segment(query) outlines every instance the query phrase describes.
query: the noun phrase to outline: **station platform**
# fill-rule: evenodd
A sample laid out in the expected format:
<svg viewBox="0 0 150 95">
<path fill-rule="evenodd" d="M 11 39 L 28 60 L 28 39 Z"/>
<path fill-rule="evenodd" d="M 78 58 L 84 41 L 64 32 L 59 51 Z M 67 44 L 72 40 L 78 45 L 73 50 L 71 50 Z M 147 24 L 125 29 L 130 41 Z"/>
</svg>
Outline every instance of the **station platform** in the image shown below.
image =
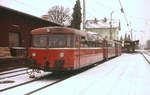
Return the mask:
<svg viewBox="0 0 150 95">
<path fill-rule="evenodd" d="M 44 89 L 32 94 L 33 95 L 42 95 L 44 92 L 44 94 L 59 95 L 150 95 L 150 65 L 144 58 L 142 54 L 138 53 L 135 53 L 131 54 L 123 54 L 120 56 L 112 59 L 104 63 L 97 66 L 82 73 L 72 77 L 68 79 L 63 81 Z"/>
</svg>

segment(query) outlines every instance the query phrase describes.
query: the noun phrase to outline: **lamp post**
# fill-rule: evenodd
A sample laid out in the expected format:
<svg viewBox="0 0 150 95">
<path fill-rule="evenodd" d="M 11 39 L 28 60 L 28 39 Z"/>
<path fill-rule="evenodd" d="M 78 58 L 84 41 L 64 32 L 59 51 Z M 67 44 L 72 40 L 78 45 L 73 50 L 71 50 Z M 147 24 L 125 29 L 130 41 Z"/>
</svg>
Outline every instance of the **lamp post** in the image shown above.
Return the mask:
<svg viewBox="0 0 150 95">
<path fill-rule="evenodd" d="M 113 10 L 110 14 L 110 40 L 112 40 L 112 29 L 111 31 L 112 27 L 112 15 L 114 12 Z"/>
</svg>

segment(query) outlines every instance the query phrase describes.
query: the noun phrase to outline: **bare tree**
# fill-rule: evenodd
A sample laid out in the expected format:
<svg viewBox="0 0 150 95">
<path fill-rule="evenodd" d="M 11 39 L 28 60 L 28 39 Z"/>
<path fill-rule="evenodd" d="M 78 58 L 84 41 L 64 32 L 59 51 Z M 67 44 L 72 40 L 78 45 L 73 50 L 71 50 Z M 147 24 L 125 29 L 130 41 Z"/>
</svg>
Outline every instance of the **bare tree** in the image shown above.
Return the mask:
<svg viewBox="0 0 150 95">
<path fill-rule="evenodd" d="M 53 7 L 49 9 L 48 13 L 49 19 L 49 21 L 62 25 L 70 25 L 71 19 L 71 17 L 69 13 L 70 12 L 69 8 L 66 8 L 66 9 L 62 6 L 53 6 Z"/>
</svg>

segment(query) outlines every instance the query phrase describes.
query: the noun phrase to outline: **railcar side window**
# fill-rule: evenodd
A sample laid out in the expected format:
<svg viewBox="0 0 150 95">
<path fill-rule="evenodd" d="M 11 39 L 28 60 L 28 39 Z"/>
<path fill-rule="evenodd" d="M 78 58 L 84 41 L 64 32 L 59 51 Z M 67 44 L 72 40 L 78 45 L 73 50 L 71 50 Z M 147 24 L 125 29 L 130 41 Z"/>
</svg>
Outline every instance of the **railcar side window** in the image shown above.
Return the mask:
<svg viewBox="0 0 150 95">
<path fill-rule="evenodd" d="M 96 47 L 103 47 L 103 41 L 98 41 L 96 45 Z"/>
<path fill-rule="evenodd" d="M 45 34 L 38 34 L 36 35 L 32 35 L 32 46 L 35 47 L 42 48 L 46 48 L 47 44 L 47 35 Z"/>
<path fill-rule="evenodd" d="M 88 47 L 88 44 L 85 37 L 83 36 L 81 36 L 80 45 L 82 47 Z"/>
<path fill-rule="evenodd" d="M 59 34 L 52 34 L 50 35 L 49 36 L 49 47 L 52 48 L 64 48 L 73 47 L 73 35 L 69 35 Z"/>
</svg>

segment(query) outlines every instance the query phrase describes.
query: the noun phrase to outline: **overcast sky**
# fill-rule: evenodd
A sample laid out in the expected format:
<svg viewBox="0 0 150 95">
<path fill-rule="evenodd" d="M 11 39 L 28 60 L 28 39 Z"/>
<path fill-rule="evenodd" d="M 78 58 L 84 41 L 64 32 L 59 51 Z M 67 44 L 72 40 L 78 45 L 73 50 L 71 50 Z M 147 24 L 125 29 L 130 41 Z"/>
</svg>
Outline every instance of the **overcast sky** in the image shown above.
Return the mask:
<svg viewBox="0 0 150 95">
<path fill-rule="evenodd" d="M 139 39 L 143 38 L 143 36 L 146 38 L 142 40 L 144 41 L 149 38 L 148 37 L 148 35 L 144 35 L 148 33 L 149 35 L 150 27 L 150 12 L 148 11 L 150 8 L 150 0 L 120 0 L 127 18 L 129 24 L 131 29 L 138 31 L 133 33 L 135 39 Z M 71 13 L 74 6 L 76 0 L 0 0 L 0 5 L 1 5 L 18 10 L 32 15 L 40 17 L 45 14 L 46 14 L 49 8 L 55 5 L 61 5 L 65 7 L 66 8 L 70 8 Z M 114 11 L 112 17 L 114 19 L 120 19 L 122 28 L 122 34 L 129 30 L 128 29 L 126 26 L 126 22 L 123 15 L 120 10 L 121 6 L 120 8 L 119 0 L 85 0 L 86 2 L 86 19 L 92 19 L 96 18 L 98 19 L 102 19 L 105 17 L 110 18 L 110 14 L 113 10 Z M 143 32 L 140 31 L 144 31 L 144 33 Z M 81 4 L 82 6 L 82 1 Z"/>
</svg>

